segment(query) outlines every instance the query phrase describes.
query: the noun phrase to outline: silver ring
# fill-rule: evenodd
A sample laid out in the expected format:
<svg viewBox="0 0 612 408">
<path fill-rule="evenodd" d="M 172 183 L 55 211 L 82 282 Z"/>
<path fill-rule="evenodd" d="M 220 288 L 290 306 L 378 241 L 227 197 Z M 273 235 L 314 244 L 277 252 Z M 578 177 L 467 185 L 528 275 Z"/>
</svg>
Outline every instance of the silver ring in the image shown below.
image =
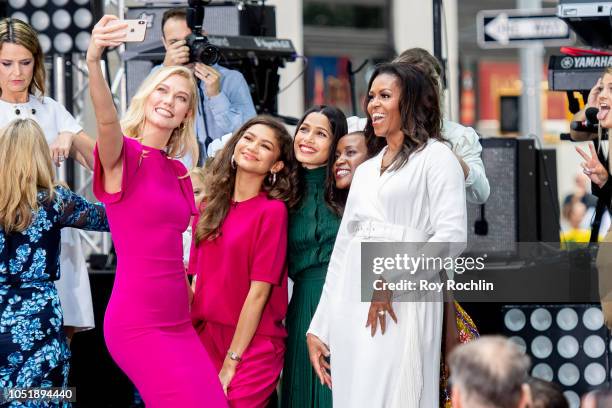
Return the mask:
<svg viewBox="0 0 612 408">
<path fill-rule="evenodd" d="M 387 313 L 383 310 L 378 310 L 377 314 L 380 316 L 385 316 L 385 313 Z"/>
<path fill-rule="evenodd" d="M 59 161 L 63 161 L 65 160 L 65 156 L 63 155 L 59 155 L 58 158 Z"/>
</svg>

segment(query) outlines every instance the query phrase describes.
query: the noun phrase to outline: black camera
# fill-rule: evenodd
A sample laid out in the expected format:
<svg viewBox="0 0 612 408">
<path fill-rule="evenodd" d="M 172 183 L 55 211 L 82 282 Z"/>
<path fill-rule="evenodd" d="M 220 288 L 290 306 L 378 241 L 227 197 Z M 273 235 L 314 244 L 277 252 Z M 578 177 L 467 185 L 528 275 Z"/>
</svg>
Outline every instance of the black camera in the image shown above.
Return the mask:
<svg viewBox="0 0 612 408">
<path fill-rule="evenodd" d="M 204 5 L 210 3 L 210 0 L 188 0 L 189 7 L 187 9 L 187 23 L 192 32 L 186 39 L 186 43 L 190 50 L 190 55 L 189 62 L 200 62 L 207 65 L 214 65 L 220 60 L 220 52 L 219 48 L 211 44 L 206 36 L 202 35 L 202 26 L 204 18 Z"/>
<path fill-rule="evenodd" d="M 186 44 L 189 48 L 189 62 L 200 62 L 210 66 L 216 64 L 220 59 L 220 49 L 211 44 L 206 36 L 193 34 L 193 33 L 186 38 Z"/>
</svg>

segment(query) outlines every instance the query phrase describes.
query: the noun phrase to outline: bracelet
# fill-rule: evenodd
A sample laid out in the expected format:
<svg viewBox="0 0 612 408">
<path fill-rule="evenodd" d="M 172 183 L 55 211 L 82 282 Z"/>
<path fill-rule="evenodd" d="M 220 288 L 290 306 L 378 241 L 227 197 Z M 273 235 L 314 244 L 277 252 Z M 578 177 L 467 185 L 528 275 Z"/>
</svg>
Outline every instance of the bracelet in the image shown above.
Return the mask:
<svg viewBox="0 0 612 408">
<path fill-rule="evenodd" d="M 241 356 L 236 353 L 232 351 L 228 351 L 227 354 L 227 355 L 229 358 L 229 359 L 237 362 L 241 362 L 242 360 Z"/>
</svg>

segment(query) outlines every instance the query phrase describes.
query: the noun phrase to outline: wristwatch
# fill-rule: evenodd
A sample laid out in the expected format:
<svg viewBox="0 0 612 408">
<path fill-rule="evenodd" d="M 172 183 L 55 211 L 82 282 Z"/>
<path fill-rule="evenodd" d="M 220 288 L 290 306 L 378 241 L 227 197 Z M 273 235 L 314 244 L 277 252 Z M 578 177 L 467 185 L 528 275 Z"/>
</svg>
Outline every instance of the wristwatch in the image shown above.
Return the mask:
<svg viewBox="0 0 612 408">
<path fill-rule="evenodd" d="M 237 362 L 241 362 L 242 360 L 241 356 L 236 353 L 232 351 L 228 351 L 227 354 L 227 355 L 229 358 L 229 359 Z"/>
</svg>

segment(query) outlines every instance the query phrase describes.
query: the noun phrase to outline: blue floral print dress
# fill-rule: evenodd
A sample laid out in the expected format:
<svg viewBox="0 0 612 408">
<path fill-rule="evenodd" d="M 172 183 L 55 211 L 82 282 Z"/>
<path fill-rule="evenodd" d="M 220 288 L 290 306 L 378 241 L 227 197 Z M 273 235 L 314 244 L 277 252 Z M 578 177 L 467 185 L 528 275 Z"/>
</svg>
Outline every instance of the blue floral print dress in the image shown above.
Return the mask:
<svg viewBox="0 0 612 408">
<path fill-rule="evenodd" d="M 59 297 L 53 281 L 59 279 L 60 231 L 63 226 L 89 230 L 105 231 L 109 229 L 103 204 L 93 204 L 64 187 L 58 186 L 51 200 L 47 191 L 38 192 L 39 208 L 34 212 L 30 226 L 22 232 L 7 234 L 0 225 L 0 388 L 67 387 L 70 353 L 62 327 L 63 319 Z M 7 406 L 18 407 L 67 407 L 68 403 L 41 401 L 13 402 Z M 4 406 L 0 395 L 0 406 Z"/>
</svg>

